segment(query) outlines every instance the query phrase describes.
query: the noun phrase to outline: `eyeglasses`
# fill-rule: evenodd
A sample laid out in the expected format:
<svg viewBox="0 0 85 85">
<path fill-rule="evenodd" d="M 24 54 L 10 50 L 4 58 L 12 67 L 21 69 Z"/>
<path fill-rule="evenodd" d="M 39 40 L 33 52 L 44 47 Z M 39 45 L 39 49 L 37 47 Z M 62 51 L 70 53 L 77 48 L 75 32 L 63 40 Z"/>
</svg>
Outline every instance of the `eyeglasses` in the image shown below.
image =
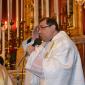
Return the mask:
<svg viewBox="0 0 85 85">
<path fill-rule="evenodd" d="M 39 26 L 39 28 L 46 28 L 51 26 L 46 25 L 48 26 Z"/>
</svg>

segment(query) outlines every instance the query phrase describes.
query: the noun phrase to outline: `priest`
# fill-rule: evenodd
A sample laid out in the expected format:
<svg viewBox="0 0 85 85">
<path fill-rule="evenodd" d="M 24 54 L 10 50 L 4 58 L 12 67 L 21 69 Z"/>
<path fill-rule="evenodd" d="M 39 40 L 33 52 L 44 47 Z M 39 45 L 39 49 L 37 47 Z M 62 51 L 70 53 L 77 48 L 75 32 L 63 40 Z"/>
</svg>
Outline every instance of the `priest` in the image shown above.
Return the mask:
<svg viewBox="0 0 85 85">
<path fill-rule="evenodd" d="M 41 20 L 39 24 L 39 35 L 41 38 L 43 42 L 42 43 L 40 46 L 35 46 L 34 48 L 31 44 L 28 48 L 28 51 L 29 53 L 27 62 L 25 67 L 28 72 L 34 76 L 31 76 L 31 80 L 27 82 L 30 82 L 30 85 L 85 85 L 83 72 L 82 67 L 80 56 L 78 51 L 74 43 L 65 32 L 60 30 L 57 23 L 55 19 L 46 17 Z"/>
</svg>

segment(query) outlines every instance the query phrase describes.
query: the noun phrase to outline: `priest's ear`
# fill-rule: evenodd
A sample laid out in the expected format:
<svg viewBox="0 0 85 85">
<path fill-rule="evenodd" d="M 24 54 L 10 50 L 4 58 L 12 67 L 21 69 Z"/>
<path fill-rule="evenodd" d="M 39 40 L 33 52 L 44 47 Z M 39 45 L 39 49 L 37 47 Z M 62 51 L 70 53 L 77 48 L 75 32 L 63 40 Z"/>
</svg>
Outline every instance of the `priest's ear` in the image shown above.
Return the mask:
<svg viewBox="0 0 85 85">
<path fill-rule="evenodd" d="M 54 25 L 52 25 L 51 28 L 55 30 L 56 30 L 56 26 Z"/>
</svg>

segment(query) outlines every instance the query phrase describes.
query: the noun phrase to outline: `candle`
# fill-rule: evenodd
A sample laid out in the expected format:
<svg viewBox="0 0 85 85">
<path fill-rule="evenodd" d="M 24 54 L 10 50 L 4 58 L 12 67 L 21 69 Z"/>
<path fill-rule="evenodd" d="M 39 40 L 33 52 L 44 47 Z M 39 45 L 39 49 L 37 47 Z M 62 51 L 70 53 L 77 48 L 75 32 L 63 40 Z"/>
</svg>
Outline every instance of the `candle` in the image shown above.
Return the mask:
<svg viewBox="0 0 85 85">
<path fill-rule="evenodd" d="M 49 17 L 49 0 L 46 0 L 46 17 Z"/>
<path fill-rule="evenodd" d="M 8 42 L 10 38 L 10 23 L 9 25 L 10 21 L 10 2 L 9 4 L 10 0 L 7 0 L 7 7 L 8 15 L 7 13 L 8 17 Z"/>
<path fill-rule="evenodd" d="M 21 0 L 21 21 L 23 21 L 23 0 Z"/>
<path fill-rule="evenodd" d="M 10 20 L 12 20 L 12 0 L 10 0 L 9 5 L 10 3 L 9 13 L 10 11 Z"/>
<path fill-rule="evenodd" d="M 16 0 L 16 22 L 17 34 L 17 40 L 19 37 L 19 0 Z"/>
<path fill-rule="evenodd" d="M 8 17 L 8 42 L 10 39 L 10 30 L 11 28 L 10 23 L 12 19 L 12 0 L 7 0 L 7 5 Z"/>
<path fill-rule="evenodd" d="M 2 15 L 2 0 L 0 0 L 0 23 L 1 25 Z M 1 26 L 0 28 L 0 41 L 1 39 Z"/>
<path fill-rule="evenodd" d="M 12 0 L 7 0 L 7 5 L 8 17 L 9 23 L 12 19 Z"/>
<path fill-rule="evenodd" d="M 38 0 L 34 0 L 34 27 L 38 25 L 38 14 L 39 16 L 38 11 Z"/>
<path fill-rule="evenodd" d="M 69 5 L 69 3 L 70 5 L 69 0 L 67 0 L 67 14 L 69 17 L 69 9 L 70 11 Z"/>
<path fill-rule="evenodd" d="M 42 18 L 44 15 L 44 5 L 43 0 L 41 0 L 41 8 Z"/>
<path fill-rule="evenodd" d="M 0 0 L 0 23 L 2 19 L 2 0 Z"/>
<path fill-rule="evenodd" d="M 8 21 L 9 19 L 9 12 L 10 14 L 9 9 L 10 7 L 8 6 L 10 6 L 9 1 L 10 0 L 7 0 L 7 11 L 8 15 L 7 13 L 8 17 Z"/>
</svg>

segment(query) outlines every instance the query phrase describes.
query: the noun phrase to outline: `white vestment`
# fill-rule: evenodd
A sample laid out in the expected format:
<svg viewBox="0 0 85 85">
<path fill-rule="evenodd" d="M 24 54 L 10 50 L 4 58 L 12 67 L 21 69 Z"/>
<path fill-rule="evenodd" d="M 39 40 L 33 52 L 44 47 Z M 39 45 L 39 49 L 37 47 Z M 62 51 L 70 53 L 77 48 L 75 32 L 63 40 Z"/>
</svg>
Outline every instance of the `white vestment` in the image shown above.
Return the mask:
<svg viewBox="0 0 85 85">
<path fill-rule="evenodd" d="M 13 85 L 11 78 L 9 76 L 7 71 L 6 70 L 4 66 L 0 65 L 0 85 Z"/>
<path fill-rule="evenodd" d="M 29 46 L 33 44 L 34 42 L 34 40 L 31 40 L 31 41 L 27 43 L 27 41 L 30 39 L 27 39 L 22 42 L 22 46 L 24 50 L 25 54 L 28 47 Z"/>
<path fill-rule="evenodd" d="M 28 81 L 31 81 L 32 77 L 34 77 L 36 75 L 32 76 L 34 75 L 32 74 L 28 71 L 26 69 L 25 74 L 24 85 L 31 85 L 31 82 Z M 34 42 L 34 40 L 31 40 L 31 41 L 27 43 L 27 41 L 30 39 L 27 39 L 22 42 L 22 46 L 24 50 L 24 54 L 25 56 L 27 51 L 28 46 L 32 45 Z M 26 60 L 27 60 L 28 57 L 26 55 Z"/>
<path fill-rule="evenodd" d="M 41 45 L 40 47 L 36 48 L 37 49 L 33 52 L 32 53 L 29 57 L 26 65 L 26 69 L 31 73 L 34 75 L 31 81 L 31 84 L 29 85 L 85 85 L 83 72 L 81 62 L 80 56 L 78 51 L 75 45 L 72 41 L 64 31 L 60 31 L 49 43 L 45 45 Z M 39 57 L 39 60 L 36 58 Z M 39 61 L 40 59 L 40 63 Z M 29 80 L 28 82 L 30 82 Z M 33 81 L 34 80 L 36 81 Z"/>
</svg>

